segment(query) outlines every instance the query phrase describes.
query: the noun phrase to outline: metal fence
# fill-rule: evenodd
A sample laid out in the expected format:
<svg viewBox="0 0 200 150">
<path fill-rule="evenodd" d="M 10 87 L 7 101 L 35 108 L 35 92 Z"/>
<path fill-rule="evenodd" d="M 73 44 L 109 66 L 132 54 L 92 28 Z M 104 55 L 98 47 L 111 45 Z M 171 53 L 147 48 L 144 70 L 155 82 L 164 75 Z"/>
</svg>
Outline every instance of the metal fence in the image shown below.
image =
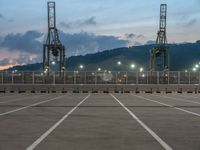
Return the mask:
<svg viewBox="0 0 200 150">
<path fill-rule="evenodd" d="M 128 72 L 122 71 L 124 72 L 114 71 L 99 72 L 87 71 L 82 71 L 66 72 L 62 73 L 58 72 L 52 72 L 48 75 L 47 75 L 42 72 L 22 72 L 16 71 L 18 72 L 0 72 L 0 84 L 200 84 L 200 72 L 180 72 L 176 71 L 162 72 Z"/>
</svg>

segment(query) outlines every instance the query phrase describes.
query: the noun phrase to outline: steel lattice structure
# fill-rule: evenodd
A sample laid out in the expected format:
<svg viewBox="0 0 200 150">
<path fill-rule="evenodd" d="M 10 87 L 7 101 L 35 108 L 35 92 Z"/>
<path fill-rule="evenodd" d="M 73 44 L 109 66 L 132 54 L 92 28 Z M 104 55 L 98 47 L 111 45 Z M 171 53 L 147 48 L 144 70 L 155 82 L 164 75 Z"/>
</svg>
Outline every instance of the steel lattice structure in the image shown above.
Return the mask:
<svg viewBox="0 0 200 150">
<path fill-rule="evenodd" d="M 62 44 L 59 38 L 58 30 L 56 26 L 56 7 L 55 2 L 49 2 L 47 3 L 48 9 L 48 33 L 46 42 L 43 47 L 43 67 L 44 73 L 49 74 L 50 71 L 52 71 L 51 60 L 54 59 L 59 65 L 59 69 L 58 67 L 57 71 L 64 72 L 65 68 L 65 48 Z"/>
<path fill-rule="evenodd" d="M 150 70 L 153 71 L 168 71 L 169 69 L 169 50 L 167 42 L 166 30 L 167 22 L 167 4 L 161 4 L 160 9 L 160 28 L 157 35 L 156 46 L 152 49 L 150 51 Z"/>
</svg>

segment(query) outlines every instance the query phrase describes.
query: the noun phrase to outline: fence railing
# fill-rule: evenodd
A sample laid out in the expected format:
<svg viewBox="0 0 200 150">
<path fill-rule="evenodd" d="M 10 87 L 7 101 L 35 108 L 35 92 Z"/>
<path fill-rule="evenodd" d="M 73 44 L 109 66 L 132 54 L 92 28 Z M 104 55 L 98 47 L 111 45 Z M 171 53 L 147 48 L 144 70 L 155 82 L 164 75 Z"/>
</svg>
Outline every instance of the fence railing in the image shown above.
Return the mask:
<svg viewBox="0 0 200 150">
<path fill-rule="evenodd" d="M 145 72 L 113 71 L 101 72 L 85 71 L 63 72 L 64 73 L 56 72 L 52 72 L 48 75 L 42 72 L 21 72 L 17 71 L 15 72 L 0 72 L 0 84 L 200 84 L 200 72 L 182 72 L 178 71 L 160 72 Z"/>
</svg>

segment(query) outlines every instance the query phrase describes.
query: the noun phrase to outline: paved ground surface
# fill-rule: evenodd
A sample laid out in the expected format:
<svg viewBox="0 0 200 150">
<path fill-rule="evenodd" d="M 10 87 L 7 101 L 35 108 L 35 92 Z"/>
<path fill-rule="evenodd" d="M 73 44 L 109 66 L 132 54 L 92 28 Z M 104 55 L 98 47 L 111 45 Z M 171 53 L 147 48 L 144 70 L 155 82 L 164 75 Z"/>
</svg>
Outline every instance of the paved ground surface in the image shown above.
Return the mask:
<svg viewBox="0 0 200 150">
<path fill-rule="evenodd" d="M 200 95 L 190 94 L 168 94 L 170 95 L 162 94 L 83 94 L 5 94 L 7 95 L 0 94 L 0 150 L 61 150 L 160 150 L 164 149 L 171 150 L 200 150 Z"/>
</svg>

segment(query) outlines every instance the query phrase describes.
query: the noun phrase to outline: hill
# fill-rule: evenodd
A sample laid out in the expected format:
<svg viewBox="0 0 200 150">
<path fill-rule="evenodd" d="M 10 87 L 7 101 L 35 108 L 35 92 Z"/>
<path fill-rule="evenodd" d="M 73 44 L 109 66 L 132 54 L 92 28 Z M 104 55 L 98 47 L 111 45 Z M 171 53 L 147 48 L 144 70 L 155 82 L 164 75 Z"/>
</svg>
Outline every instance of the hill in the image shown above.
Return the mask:
<svg viewBox="0 0 200 150">
<path fill-rule="evenodd" d="M 130 64 L 133 63 L 137 65 L 135 66 L 141 67 L 141 66 L 148 70 L 149 66 L 149 50 L 155 46 L 153 45 L 141 45 L 143 46 L 124 47 L 111 50 L 107 50 L 102 52 L 100 52 L 93 54 L 88 54 L 84 56 L 73 56 L 67 59 L 66 62 L 66 66 L 67 70 L 77 70 L 80 64 L 84 64 L 84 70 L 95 70 L 99 67 L 105 70 L 130 70 Z M 170 49 L 171 70 L 180 70 L 189 69 L 196 63 L 200 61 L 200 40 L 195 43 L 171 44 L 169 45 Z M 42 63 L 36 63 L 38 64 L 33 64 L 22 66 L 16 66 L 12 68 L 8 69 L 10 70 L 29 71 L 43 70 L 42 69 Z M 121 61 L 122 63 L 121 67 L 117 66 L 117 61 Z"/>
</svg>

